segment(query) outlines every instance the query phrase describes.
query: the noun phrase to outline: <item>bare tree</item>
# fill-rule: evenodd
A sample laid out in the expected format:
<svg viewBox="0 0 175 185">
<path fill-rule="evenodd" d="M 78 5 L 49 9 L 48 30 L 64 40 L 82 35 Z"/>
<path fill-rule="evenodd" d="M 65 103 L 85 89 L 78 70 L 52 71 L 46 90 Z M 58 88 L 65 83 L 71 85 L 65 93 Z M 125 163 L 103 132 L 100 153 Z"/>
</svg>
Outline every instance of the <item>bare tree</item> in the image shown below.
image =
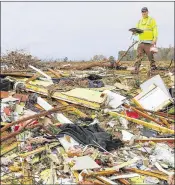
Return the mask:
<svg viewBox="0 0 175 185">
<path fill-rule="evenodd" d="M 103 55 L 94 55 L 92 59 L 94 61 L 101 61 L 105 59 L 105 56 Z"/>
<path fill-rule="evenodd" d="M 65 57 L 63 61 L 66 62 L 68 61 L 68 57 Z"/>
</svg>

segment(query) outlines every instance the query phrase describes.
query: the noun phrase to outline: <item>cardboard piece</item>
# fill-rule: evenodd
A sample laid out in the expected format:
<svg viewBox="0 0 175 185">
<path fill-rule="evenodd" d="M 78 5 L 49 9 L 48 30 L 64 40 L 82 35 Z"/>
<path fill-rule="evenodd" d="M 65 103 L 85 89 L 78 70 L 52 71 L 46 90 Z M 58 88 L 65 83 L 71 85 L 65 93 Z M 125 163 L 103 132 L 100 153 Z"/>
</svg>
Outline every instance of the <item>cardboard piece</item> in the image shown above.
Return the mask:
<svg viewBox="0 0 175 185">
<path fill-rule="evenodd" d="M 93 169 L 100 168 L 100 167 L 93 159 L 88 156 L 82 156 L 84 157 L 79 157 L 76 159 L 76 163 L 75 164 L 72 168 L 72 170 L 80 170 L 89 169 Z"/>
</svg>

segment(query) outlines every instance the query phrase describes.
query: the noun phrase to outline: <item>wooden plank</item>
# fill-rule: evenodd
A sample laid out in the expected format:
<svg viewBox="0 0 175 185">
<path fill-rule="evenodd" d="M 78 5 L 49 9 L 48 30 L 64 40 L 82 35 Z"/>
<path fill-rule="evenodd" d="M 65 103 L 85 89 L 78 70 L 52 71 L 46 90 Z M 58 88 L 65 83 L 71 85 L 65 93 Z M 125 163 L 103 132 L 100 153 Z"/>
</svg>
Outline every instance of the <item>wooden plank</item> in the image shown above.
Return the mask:
<svg viewBox="0 0 175 185">
<path fill-rule="evenodd" d="M 160 125 L 164 125 L 164 123 L 158 121 L 154 118 L 148 114 L 142 111 L 138 110 L 135 108 L 129 105 L 126 105 L 125 103 L 124 107 L 129 108 L 130 108 L 136 112 L 140 115 L 144 117 L 145 118 L 149 119 Z"/>
<path fill-rule="evenodd" d="M 53 92 L 52 98 L 59 99 L 57 100 L 62 100 L 67 102 L 80 105 L 84 107 L 87 107 L 92 109 L 99 110 L 100 108 L 100 104 L 95 102 L 91 102 L 86 100 L 84 100 L 77 98 L 65 95 L 59 92 L 55 92 L 54 94 Z M 27 91 L 28 90 L 34 92 L 38 92 L 36 93 L 41 94 L 47 96 L 48 94 L 48 90 L 46 88 L 42 88 L 40 87 L 28 84 L 26 84 Z"/>
<path fill-rule="evenodd" d="M 39 69 L 38 69 L 35 67 L 31 65 L 29 65 L 29 67 L 36 71 L 45 77 L 49 80 L 53 79 L 45 73 Z"/>
<path fill-rule="evenodd" d="M 38 74 L 36 74 L 34 75 L 25 82 L 25 83 L 29 83 L 29 82 L 37 79 L 40 75 Z"/>
<path fill-rule="evenodd" d="M 168 176 L 166 175 L 161 175 L 148 171 L 141 170 L 133 168 L 128 168 L 130 169 L 124 169 L 127 171 L 134 172 L 140 174 L 149 176 L 158 178 L 159 179 L 168 181 L 166 180 L 168 180 Z"/>
<path fill-rule="evenodd" d="M 58 78 L 61 78 L 63 76 L 61 74 L 49 68 L 48 70 Z"/>
<path fill-rule="evenodd" d="M 130 121 L 144 126 L 149 128 L 153 130 L 155 130 L 159 132 L 171 134 L 174 134 L 175 132 L 175 131 L 167 128 L 163 127 L 162 126 L 151 123 L 150 123 L 140 120 L 133 118 L 131 118 L 127 116 L 120 114 L 116 112 L 109 112 L 110 115 L 114 117 L 122 117 Z"/>
</svg>

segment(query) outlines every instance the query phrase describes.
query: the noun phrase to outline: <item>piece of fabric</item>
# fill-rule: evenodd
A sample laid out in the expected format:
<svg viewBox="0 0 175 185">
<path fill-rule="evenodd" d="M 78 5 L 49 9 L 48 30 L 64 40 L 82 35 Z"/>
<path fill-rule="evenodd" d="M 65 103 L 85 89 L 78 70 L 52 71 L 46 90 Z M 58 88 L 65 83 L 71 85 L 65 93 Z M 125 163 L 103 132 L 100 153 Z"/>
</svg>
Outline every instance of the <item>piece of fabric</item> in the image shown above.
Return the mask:
<svg viewBox="0 0 175 185">
<path fill-rule="evenodd" d="M 144 30 L 144 32 L 140 34 L 139 35 L 139 40 L 142 41 L 156 41 L 158 37 L 158 30 L 157 25 L 155 19 L 154 19 L 150 17 L 146 17 L 148 18 L 143 18 L 140 20 L 139 21 L 136 26 L 136 28 Z"/>
<path fill-rule="evenodd" d="M 137 58 L 135 64 L 135 66 L 138 70 L 141 64 L 142 59 L 143 61 L 144 54 L 146 54 L 150 62 L 150 66 L 152 67 L 156 66 L 155 63 L 154 57 L 152 51 L 151 53 L 150 49 L 152 46 L 152 44 L 145 43 L 141 43 L 138 45 L 137 52 Z"/>
<path fill-rule="evenodd" d="M 102 79 L 102 77 L 98 75 L 94 74 L 90 74 L 87 78 L 90 80 L 97 80 Z"/>
<path fill-rule="evenodd" d="M 121 140 L 119 139 L 112 139 L 112 136 L 104 131 L 102 128 L 100 128 L 98 124 L 91 125 L 87 126 L 79 126 L 75 124 L 65 124 L 60 127 L 61 131 L 62 130 L 57 136 L 58 137 L 63 137 L 63 135 L 68 135 L 70 136 L 79 143 L 85 145 L 87 145 L 92 144 L 97 146 L 96 142 L 97 143 L 101 146 L 108 151 L 110 151 L 118 148 L 119 147 L 123 146 L 123 144 Z"/>
<path fill-rule="evenodd" d="M 9 91 L 13 89 L 13 87 L 14 83 L 7 79 L 0 78 L 0 91 Z"/>
</svg>

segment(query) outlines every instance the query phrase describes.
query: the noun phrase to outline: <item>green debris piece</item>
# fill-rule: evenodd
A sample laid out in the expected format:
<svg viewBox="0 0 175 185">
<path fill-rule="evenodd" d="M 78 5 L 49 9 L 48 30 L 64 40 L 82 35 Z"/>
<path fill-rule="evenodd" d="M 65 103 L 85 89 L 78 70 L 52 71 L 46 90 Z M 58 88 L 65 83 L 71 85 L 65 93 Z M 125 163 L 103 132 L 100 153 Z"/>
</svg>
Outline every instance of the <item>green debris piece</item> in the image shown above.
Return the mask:
<svg viewBox="0 0 175 185">
<path fill-rule="evenodd" d="M 47 129 L 52 132 L 53 135 L 57 135 L 61 130 L 54 125 L 49 125 Z"/>
<path fill-rule="evenodd" d="M 34 164 L 40 161 L 40 157 L 39 156 L 35 156 L 32 160 L 32 164 Z"/>
<path fill-rule="evenodd" d="M 174 107 L 173 107 L 167 112 L 170 114 L 174 114 L 175 112 Z"/>
</svg>

